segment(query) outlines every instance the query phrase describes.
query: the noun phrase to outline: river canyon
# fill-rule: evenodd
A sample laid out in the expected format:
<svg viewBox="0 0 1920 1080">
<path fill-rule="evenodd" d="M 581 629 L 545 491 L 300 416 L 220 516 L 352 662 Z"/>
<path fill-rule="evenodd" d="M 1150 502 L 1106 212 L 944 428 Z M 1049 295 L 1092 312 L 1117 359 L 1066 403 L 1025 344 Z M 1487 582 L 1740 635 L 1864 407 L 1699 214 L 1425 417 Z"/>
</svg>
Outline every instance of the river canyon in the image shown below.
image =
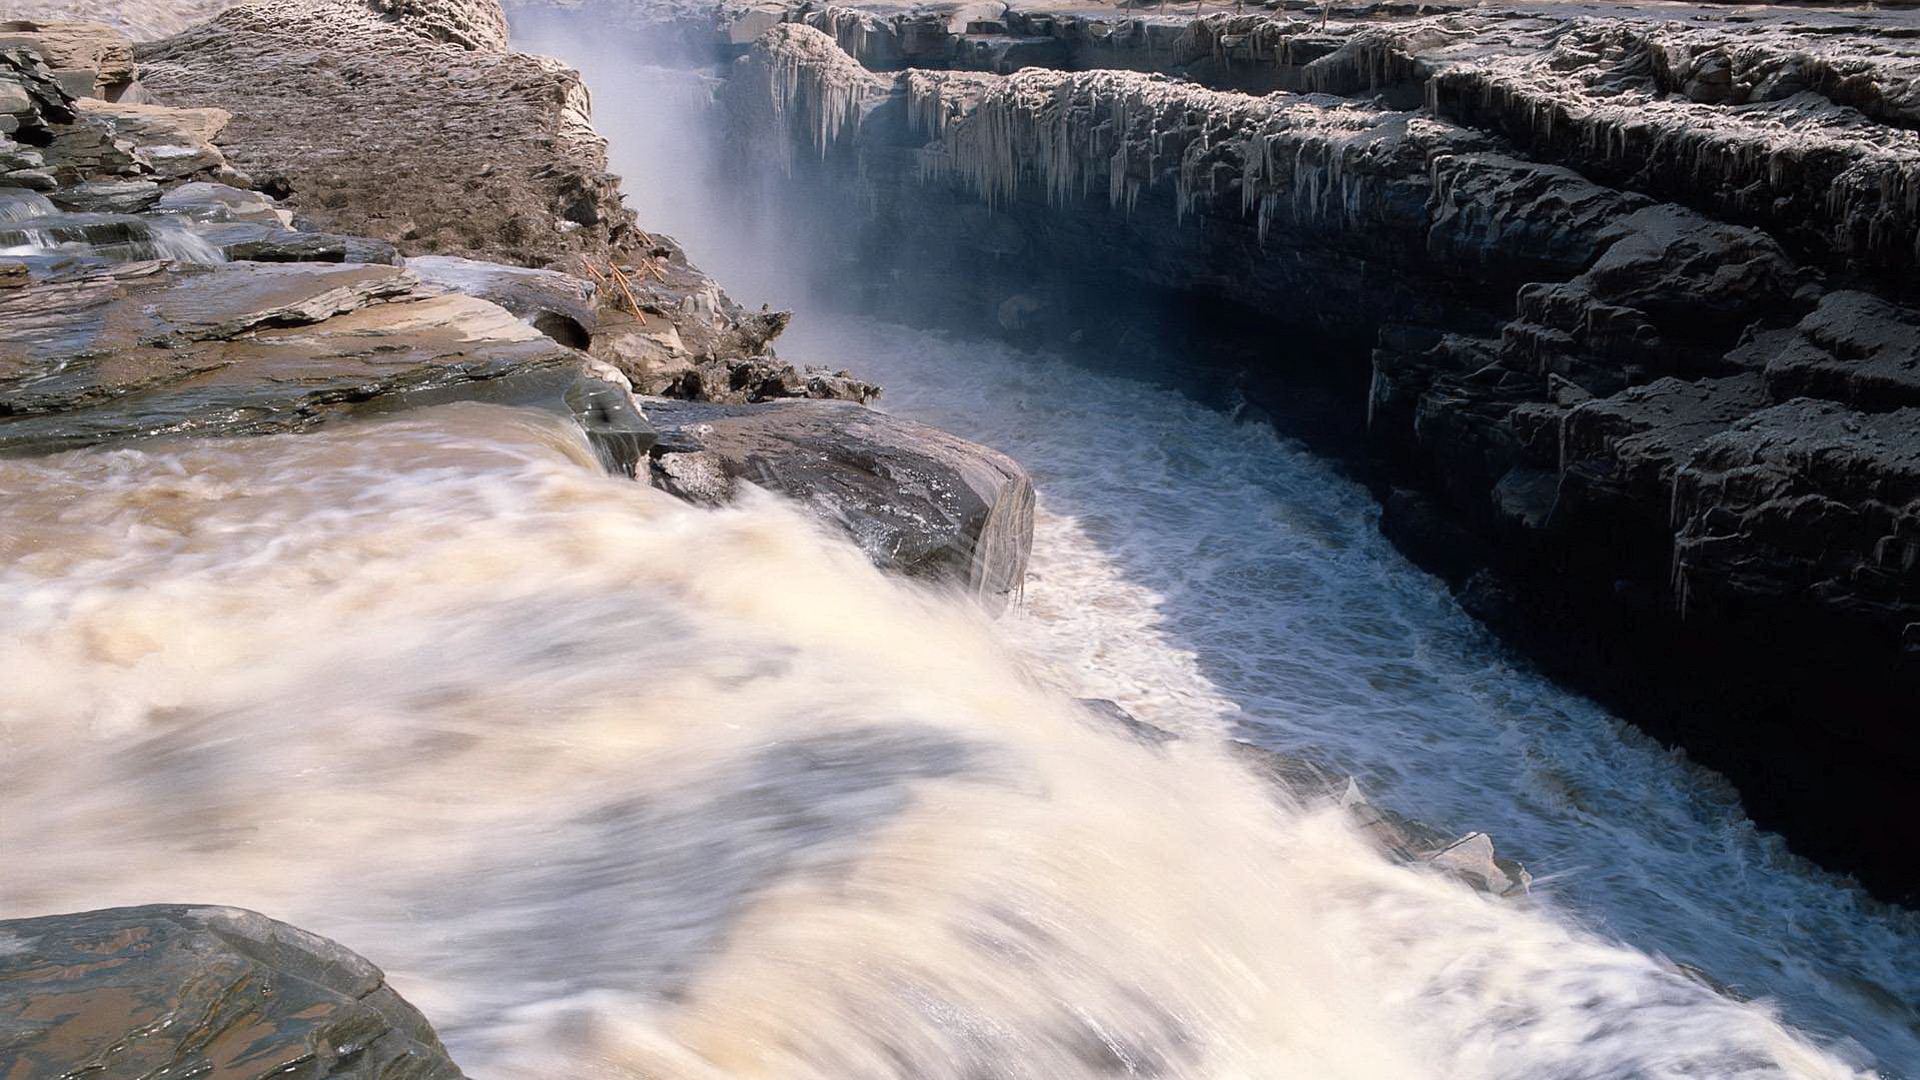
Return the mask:
<svg viewBox="0 0 1920 1080">
<path fill-rule="evenodd" d="M 908 110 L 955 108 L 913 81 L 1053 78 L 1068 37 L 984 9 L 902 38 L 897 10 L 450 3 L 259 0 L 135 32 L 143 95 L 232 117 L 164 118 L 201 136 L 190 172 L 156 181 L 151 149 L 84 196 L 142 205 L 71 211 L 68 179 L 0 203 L 26 283 L 0 295 L 0 337 L 24 366 L 5 380 L 0 650 L 0 1078 L 186 1066 L 225 1075 L 768 1077 L 1920 1077 L 1920 916 L 1902 905 L 1901 822 L 1852 847 L 1811 841 L 1899 798 L 1880 789 L 1787 836 L 1751 820 L 1754 786 L 1704 766 L 1660 715 L 1685 697 L 1588 692 L 1638 655 L 1596 664 L 1525 632 L 1538 580 L 1476 552 L 1489 535 L 1368 429 L 1401 406 L 1392 351 L 1437 348 L 1426 287 L 1333 244 L 1308 319 L 1249 322 L 1271 280 L 1203 291 L 1178 192 L 1071 174 L 1083 145 L 1038 168 L 1010 119 L 1004 181 L 896 147 Z M 88 986 L 163 954 L 200 972 L 111 1046 L 121 1000 Z M 1237 108 L 1290 77 L 1283 65 L 1208 76 Z M 70 152 L 88 107 L 48 124 L 49 172 Z M 1365 108 L 1422 110 L 1389 71 Z M 1607 389 L 1584 353 L 1560 377 L 1593 401 Z M 1072 209 L 1081 203 L 1131 209 L 1138 233 Z M 299 127 L 321 95 L 358 120 Z M 1299 224 L 1251 198 L 1249 230 Z M 1740 281 L 1799 271 L 1753 252 Z M 1881 898 L 1845 874 L 1868 852 Z M 1784 776 L 1845 759 L 1811 748 Z M 1862 696 L 1900 703 L 1897 670 Z"/>
</svg>

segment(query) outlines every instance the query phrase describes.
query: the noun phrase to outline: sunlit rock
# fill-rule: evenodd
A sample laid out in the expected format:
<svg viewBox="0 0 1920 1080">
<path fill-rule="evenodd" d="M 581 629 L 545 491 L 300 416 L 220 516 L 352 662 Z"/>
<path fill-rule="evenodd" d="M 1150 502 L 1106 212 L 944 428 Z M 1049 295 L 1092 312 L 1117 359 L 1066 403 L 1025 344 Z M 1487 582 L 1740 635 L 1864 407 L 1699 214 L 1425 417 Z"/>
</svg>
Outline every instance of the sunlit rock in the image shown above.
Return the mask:
<svg viewBox="0 0 1920 1080">
<path fill-rule="evenodd" d="M 177 1073 L 254 1080 L 290 1075 L 358 1080 L 457 1080 L 462 1075 L 424 1017 L 390 988 L 379 968 L 339 944 L 247 910 L 227 907 L 154 905 L 0 921 L 0 1022 L 8 1077 L 95 1076 L 110 1080 Z"/>
</svg>

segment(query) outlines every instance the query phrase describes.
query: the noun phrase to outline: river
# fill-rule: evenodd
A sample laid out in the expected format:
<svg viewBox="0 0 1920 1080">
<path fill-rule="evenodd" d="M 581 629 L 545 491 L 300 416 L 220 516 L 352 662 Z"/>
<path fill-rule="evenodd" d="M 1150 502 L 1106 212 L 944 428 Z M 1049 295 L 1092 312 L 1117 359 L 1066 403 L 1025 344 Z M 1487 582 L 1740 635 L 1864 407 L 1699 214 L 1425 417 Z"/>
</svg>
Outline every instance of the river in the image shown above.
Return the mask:
<svg viewBox="0 0 1920 1080">
<path fill-rule="evenodd" d="M 850 543 L 771 496 L 708 511 L 602 473 L 579 431 L 546 413 L 464 404 L 300 436 L 148 444 L 0 462 L 0 660 L 10 691 L 0 702 L 0 917 L 147 902 L 237 903 L 335 938 L 377 960 L 473 1076 L 687 1078 L 1512 1078 L 1844 1077 L 1912 1065 L 1913 922 L 1795 861 L 1743 822 L 1725 788 L 1514 662 L 1378 537 L 1366 493 L 1299 447 L 1158 388 L 995 345 L 802 308 L 784 354 L 843 363 L 890 385 L 888 407 L 993 443 L 1032 467 L 1042 502 L 1031 586 L 1005 619 L 876 572 Z M 1342 811 L 1280 799 L 1221 747 L 1226 734 L 1319 754 L 1355 770 L 1374 798 L 1456 830 L 1486 828 L 1540 878 L 1532 900 L 1495 901 L 1445 876 L 1390 864 L 1356 836 Z M 767 255 L 701 203 L 699 176 L 646 137 L 645 104 L 618 53 L 542 41 L 588 71 L 637 206 L 749 298 L 798 287 L 806 252 Z M 1184 738 L 1147 747 L 1071 700 L 1106 695 Z M 1734 1002 L 1655 954 L 1693 963 L 1765 1002 Z"/>
</svg>

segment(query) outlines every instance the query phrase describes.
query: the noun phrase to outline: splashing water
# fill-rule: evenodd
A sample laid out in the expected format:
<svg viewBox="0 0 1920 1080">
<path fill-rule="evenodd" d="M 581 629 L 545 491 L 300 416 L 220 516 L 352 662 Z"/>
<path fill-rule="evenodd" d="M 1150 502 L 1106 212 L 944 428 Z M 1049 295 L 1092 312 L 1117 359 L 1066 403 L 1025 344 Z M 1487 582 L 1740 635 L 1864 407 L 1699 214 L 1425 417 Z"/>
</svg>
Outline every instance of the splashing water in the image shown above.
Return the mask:
<svg viewBox="0 0 1920 1080">
<path fill-rule="evenodd" d="M 149 242 L 154 257 L 188 263 L 213 264 L 228 261 L 223 251 L 189 226 L 181 222 L 159 219 L 152 225 Z"/>
<path fill-rule="evenodd" d="M 459 1061 L 477 1076 L 1066 1078 L 1086 1077 L 1848 1077 L 1848 1069 L 1787 1032 L 1761 1007 L 1732 1003 L 1658 962 L 1429 873 L 1387 865 L 1333 812 L 1289 807 L 1199 738 L 1152 750 L 1104 727 L 1034 677 L 968 604 L 881 577 L 853 547 L 767 497 L 730 511 L 701 511 L 600 473 L 580 433 L 539 412 L 460 406 L 315 435 L 93 451 L 0 464 L 6 564 L 0 571 L 0 662 L 13 686 L 0 711 L 8 752 L 0 766 L 0 916 L 159 900 L 249 905 L 367 951 L 437 1023 Z"/>
<path fill-rule="evenodd" d="M 19 257 L 62 255 L 103 258 L 115 261 L 165 259 L 187 263 L 214 264 L 228 261 L 223 250 L 184 222 L 166 215 L 62 214 L 47 204 L 52 216 L 41 213 L 37 203 L 12 203 L 20 216 L 9 220 L 5 215 L 10 205 L 0 200 L 0 224 L 11 226 L 0 230 L 0 255 Z"/>
<path fill-rule="evenodd" d="M 1787 853 L 1777 837 L 1756 830 L 1725 783 L 1512 660 L 1459 609 L 1439 582 L 1408 565 L 1377 532 L 1377 512 L 1366 492 L 1299 448 L 1154 387 L 1090 373 L 1055 358 L 804 309 L 779 345 L 787 360 L 849 367 L 888 386 L 884 407 L 1002 448 L 1034 470 L 1042 505 L 1027 611 L 1001 625 L 1033 670 L 1074 695 L 1114 698 L 1158 725 L 1195 734 L 1230 733 L 1285 751 L 1309 753 L 1354 771 L 1375 799 L 1456 830 L 1489 829 L 1505 852 L 1525 859 L 1555 917 L 1701 968 L 1743 993 L 1779 1003 L 1790 1020 L 1893 1076 L 1920 1074 L 1920 915 L 1888 907 Z M 697 165 L 715 126 L 699 74 L 633 63 L 633 41 L 577 35 L 566 20 L 518 17 L 522 43 L 579 65 L 599 95 L 596 118 L 643 219 L 671 232 L 742 301 L 788 307 L 810 296 L 809 274 L 831 275 L 832 239 L 785 229 L 761 234 L 770 208 L 717 194 Z"/>
<path fill-rule="evenodd" d="M 782 354 L 802 362 L 834 358 L 889 386 L 887 408 L 1004 448 L 1032 469 L 1042 500 L 1026 609 L 1002 628 L 1051 682 L 1072 695 L 1113 698 L 1144 719 L 1187 733 L 1229 733 L 1279 750 L 1331 760 L 1356 773 L 1373 798 L 1459 831 L 1483 827 L 1536 875 L 1535 893 L 1559 915 L 1705 970 L 1744 993 L 1780 1001 L 1799 1024 L 1863 1046 L 1893 1076 L 1920 1062 L 1920 1027 L 1911 1004 L 1920 998 L 1920 916 L 1874 902 L 1856 888 L 1788 854 L 1778 837 L 1756 830 L 1725 783 L 1513 660 L 1454 604 L 1441 583 L 1406 563 L 1379 533 L 1370 496 L 1305 450 L 1164 390 L 993 343 L 957 340 L 860 318 L 798 319 Z"/>
<path fill-rule="evenodd" d="M 880 576 L 851 545 L 769 497 L 711 512 L 602 474 L 580 432 L 545 413 L 461 405 L 304 436 L 157 444 L 0 462 L 0 663 L 10 690 L 0 701 L 0 917 L 146 901 L 249 905 L 365 951 L 430 1018 L 475 1077 L 1009 1078 L 1759 1078 L 1855 1076 L 1846 1046 L 1822 1050 L 1783 1026 L 1768 1007 L 1719 997 L 1672 966 L 1579 927 L 1553 904 L 1495 902 L 1439 875 L 1385 863 L 1336 812 L 1296 805 L 1232 764 L 1216 739 L 1244 704 L 1277 740 L 1326 746 L 1462 826 L 1531 821 L 1485 768 L 1476 672 L 1516 702 L 1559 710 L 1571 745 L 1659 759 L 1541 681 L 1505 670 L 1434 586 L 1370 539 L 1361 495 L 1294 450 L 1167 396 L 1037 358 L 865 323 L 796 343 L 895 380 L 896 404 L 1029 455 L 1046 504 L 1028 612 L 995 626 L 962 601 Z M 1066 693 L 1102 692 L 1191 737 L 1147 748 L 1078 708 Z M 1643 865 L 1611 797 L 1580 806 L 1611 867 Z M 1602 759 L 1578 779 L 1601 793 L 1625 774 Z M 1207 619 L 1223 594 L 1248 607 Z M 1805 963 L 1772 937 L 1779 967 Z"/>
</svg>

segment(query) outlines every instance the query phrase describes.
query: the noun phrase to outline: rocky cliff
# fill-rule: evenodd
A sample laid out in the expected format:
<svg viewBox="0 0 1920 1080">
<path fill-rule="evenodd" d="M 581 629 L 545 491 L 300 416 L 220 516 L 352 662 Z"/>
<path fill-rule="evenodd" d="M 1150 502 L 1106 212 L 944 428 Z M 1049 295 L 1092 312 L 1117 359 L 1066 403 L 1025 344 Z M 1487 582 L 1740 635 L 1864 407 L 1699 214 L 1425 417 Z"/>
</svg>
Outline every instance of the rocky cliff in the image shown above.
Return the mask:
<svg viewBox="0 0 1920 1080">
<path fill-rule="evenodd" d="M 113 440 L 299 431 L 340 419 L 462 400 L 547 407 L 576 418 L 608 467 L 703 501 L 732 496 L 736 481 L 772 486 L 825 508 L 828 517 L 862 536 L 876 560 L 904 572 L 956 582 L 997 606 L 1019 592 L 1032 525 L 1031 488 L 1017 463 L 938 432 L 890 427 L 812 399 L 870 400 L 879 389 L 843 373 L 781 363 L 767 345 L 786 325 L 786 313 L 742 311 L 669 240 L 639 229 L 606 169 L 580 77 L 557 62 L 504 51 L 505 18 L 498 4 L 259 0 L 232 7 L 206 25 L 138 50 L 105 24 L 9 22 L 10 47 L 0 52 L 0 453 L 27 454 L 94 445 Z M 738 407 L 731 437 L 705 436 L 699 449 L 676 443 L 648 457 L 654 433 L 633 391 Z M 903 476 L 938 478 L 940 498 L 903 508 Z"/>
<path fill-rule="evenodd" d="M 1910 14 L 1850 10 L 1404 5 L 1188 15 L 1037 5 L 786 7 L 776 4 L 651 15 L 723 55 L 740 53 L 723 99 L 739 144 L 777 147 L 760 165 L 793 174 L 778 187 L 837 223 L 857 298 L 1110 355 L 1135 351 L 1159 321 L 1200 325 L 1180 345 L 1234 356 L 1247 396 L 1281 398 L 1309 372 L 1333 366 L 1355 428 L 1364 423 L 1393 536 L 1460 582 L 1469 605 L 1642 722 L 1735 778 L 1754 813 L 1810 853 L 1898 893 L 1913 886 L 1904 854 L 1883 828 L 1914 755 L 1907 729 L 1920 694 L 1920 490 L 1914 487 L 1920 315 L 1910 304 L 1920 246 L 1920 24 Z"/>
</svg>

